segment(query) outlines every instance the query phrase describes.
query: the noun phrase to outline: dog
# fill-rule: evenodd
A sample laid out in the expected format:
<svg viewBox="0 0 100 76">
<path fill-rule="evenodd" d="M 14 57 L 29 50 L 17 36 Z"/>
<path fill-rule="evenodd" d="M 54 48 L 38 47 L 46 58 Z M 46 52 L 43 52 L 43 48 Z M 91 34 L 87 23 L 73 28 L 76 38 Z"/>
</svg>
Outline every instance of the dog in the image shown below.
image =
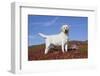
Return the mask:
<svg viewBox="0 0 100 76">
<path fill-rule="evenodd" d="M 68 25 L 63 25 L 61 28 L 61 32 L 55 35 L 45 35 L 41 33 L 38 33 L 39 35 L 45 39 L 45 54 L 47 54 L 49 50 L 52 46 L 61 46 L 62 47 L 62 51 L 64 54 L 64 49 L 67 53 L 68 49 L 68 35 L 69 29 Z"/>
</svg>

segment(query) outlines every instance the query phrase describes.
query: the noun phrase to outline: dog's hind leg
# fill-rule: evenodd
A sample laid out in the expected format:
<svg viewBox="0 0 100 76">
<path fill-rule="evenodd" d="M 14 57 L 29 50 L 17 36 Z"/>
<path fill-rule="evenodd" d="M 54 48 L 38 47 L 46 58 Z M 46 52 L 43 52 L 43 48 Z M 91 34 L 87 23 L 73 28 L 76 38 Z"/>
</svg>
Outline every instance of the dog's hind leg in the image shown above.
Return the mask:
<svg viewBox="0 0 100 76">
<path fill-rule="evenodd" d="M 50 44 L 47 40 L 45 46 L 45 54 L 47 54 L 50 48 Z"/>
<path fill-rule="evenodd" d="M 45 50 L 45 54 L 47 54 L 49 49 L 50 48 L 46 48 Z"/>
</svg>

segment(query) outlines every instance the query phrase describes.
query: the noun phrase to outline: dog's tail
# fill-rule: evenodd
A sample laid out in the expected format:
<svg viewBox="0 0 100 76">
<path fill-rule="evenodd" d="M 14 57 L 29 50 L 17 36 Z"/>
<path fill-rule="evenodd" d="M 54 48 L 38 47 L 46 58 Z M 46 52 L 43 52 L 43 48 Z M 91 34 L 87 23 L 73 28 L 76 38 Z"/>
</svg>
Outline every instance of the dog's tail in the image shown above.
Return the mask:
<svg viewBox="0 0 100 76">
<path fill-rule="evenodd" d="M 46 38 L 47 38 L 47 36 L 41 33 L 38 33 L 41 37 Z"/>
</svg>

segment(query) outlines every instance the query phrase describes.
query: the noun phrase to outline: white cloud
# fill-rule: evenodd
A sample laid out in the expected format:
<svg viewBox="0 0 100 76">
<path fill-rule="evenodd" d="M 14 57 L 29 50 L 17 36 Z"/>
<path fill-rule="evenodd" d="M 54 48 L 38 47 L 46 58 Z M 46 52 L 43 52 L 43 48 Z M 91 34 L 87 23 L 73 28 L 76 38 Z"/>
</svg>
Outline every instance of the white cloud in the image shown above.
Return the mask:
<svg viewBox="0 0 100 76">
<path fill-rule="evenodd" d="M 45 26 L 49 26 L 54 24 L 58 19 L 58 17 L 55 18 L 51 21 L 45 23 Z"/>
<path fill-rule="evenodd" d="M 50 26 L 54 24 L 59 18 L 60 17 L 56 17 L 52 20 L 47 22 L 34 22 L 30 24 L 33 25 L 39 25 L 46 26 Z"/>
</svg>

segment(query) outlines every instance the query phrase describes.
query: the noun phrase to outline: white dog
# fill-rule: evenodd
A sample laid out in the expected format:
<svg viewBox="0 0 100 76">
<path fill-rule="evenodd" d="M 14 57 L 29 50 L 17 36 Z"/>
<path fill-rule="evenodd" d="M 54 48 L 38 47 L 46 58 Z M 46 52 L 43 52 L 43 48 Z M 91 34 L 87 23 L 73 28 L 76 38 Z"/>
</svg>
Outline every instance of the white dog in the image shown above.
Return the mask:
<svg viewBox="0 0 100 76">
<path fill-rule="evenodd" d="M 61 46 L 62 47 L 62 51 L 64 54 L 64 49 L 67 53 L 68 41 L 68 33 L 69 29 L 68 25 L 63 25 L 61 28 L 61 32 L 59 34 L 53 35 L 45 35 L 41 33 L 38 34 L 45 39 L 45 54 L 47 54 L 52 45 L 55 46 Z"/>
</svg>

